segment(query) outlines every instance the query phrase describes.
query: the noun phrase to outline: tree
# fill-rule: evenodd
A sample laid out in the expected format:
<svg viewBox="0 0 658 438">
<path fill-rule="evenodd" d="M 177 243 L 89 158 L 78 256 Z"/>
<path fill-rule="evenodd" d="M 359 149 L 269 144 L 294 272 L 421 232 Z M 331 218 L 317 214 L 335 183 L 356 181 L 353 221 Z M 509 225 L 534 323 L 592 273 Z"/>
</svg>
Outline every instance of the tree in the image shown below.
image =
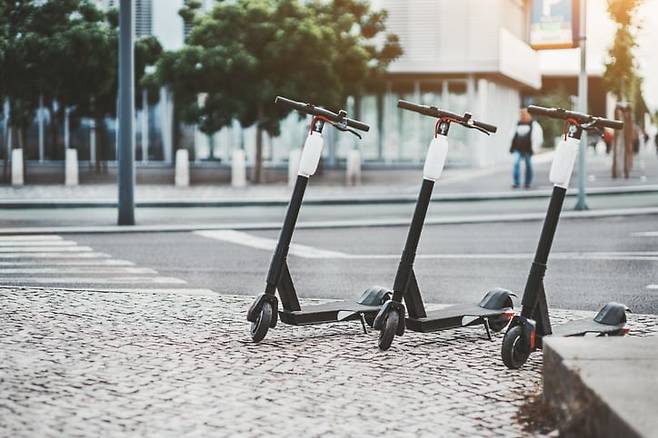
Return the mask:
<svg viewBox="0 0 658 438">
<path fill-rule="evenodd" d="M 181 11 L 181 15 L 192 27 L 185 48 L 164 55 L 158 65 L 158 74 L 161 81 L 172 89 L 183 120 L 197 124 L 204 133 L 212 134 L 236 119 L 244 126 L 256 125 L 256 156 L 252 181 L 262 181 L 262 132 L 274 136 L 279 134 L 279 122 L 290 112 L 273 105 L 276 94 L 295 97 L 333 108 L 343 107 L 347 96 L 362 93 L 368 81 L 377 79 L 391 61 L 401 53 L 396 37 L 388 36 L 377 46 L 384 28 L 385 13 L 371 12 L 367 2 L 352 0 L 335 0 L 328 2 L 305 2 L 298 0 L 237 0 L 229 2 L 220 2 L 206 15 L 198 14 L 198 3 L 192 3 Z M 197 93 L 207 93 L 207 98 L 201 106 L 196 98 Z"/>
<path fill-rule="evenodd" d="M 639 27 L 636 21 L 637 10 L 644 0 L 608 0 L 608 13 L 617 25 L 614 41 L 608 52 L 608 57 L 603 78 L 608 90 L 619 100 L 632 100 L 641 84 L 641 79 L 637 71 L 637 65 L 633 51 L 637 45 L 635 35 Z"/>
</svg>

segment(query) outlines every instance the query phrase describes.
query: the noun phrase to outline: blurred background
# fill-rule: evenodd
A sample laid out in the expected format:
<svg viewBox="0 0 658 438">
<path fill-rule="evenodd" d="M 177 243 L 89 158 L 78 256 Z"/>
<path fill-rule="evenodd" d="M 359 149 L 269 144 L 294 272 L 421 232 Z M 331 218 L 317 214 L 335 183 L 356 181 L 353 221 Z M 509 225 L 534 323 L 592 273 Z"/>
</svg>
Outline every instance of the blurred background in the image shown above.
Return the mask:
<svg viewBox="0 0 658 438">
<path fill-rule="evenodd" d="M 234 150 L 243 150 L 251 183 L 286 181 L 290 151 L 302 146 L 308 121 L 273 108 L 272 99 L 278 94 L 334 108 L 346 108 L 349 113 L 373 126 L 362 141 L 327 130 L 322 170 L 344 172 L 349 151 L 358 148 L 364 183 L 369 181 L 369 170 L 402 170 L 421 166 L 433 121 L 418 115 L 397 111 L 396 102 L 400 98 L 464 112 L 499 126 L 499 134 L 490 138 L 454 129 L 449 163 L 451 167 L 486 168 L 510 161 L 508 150 L 520 107 L 531 103 L 574 107 L 579 69 L 579 49 L 535 50 L 531 47 L 532 1 L 516 0 L 425 1 L 421 0 L 329 1 L 230 1 L 134 0 L 136 141 L 135 150 L 138 183 L 173 184 L 177 150 L 187 150 L 189 176 L 181 184 L 228 184 Z M 37 1 L 3 2 L 0 95 L 0 141 L 4 184 L 11 184 L 11 151 L 22 148 L 25 184 L 60 184 L 65 181 L 66 150 L 75 150 L 80 184 L 109 183 L 116 179 L 117 139 L 117 0 Z M 587 45 L 588 109 L 593 114 L 613 117 L 617 102 L 629 102 L 635 138 L 643 145 L 653 145 L 655 111 L 658 106 L 658 63 L 652 53 L 657 43 L 658 1 L 591 0 L 587 2 Z M 552 149 L 562 127 L 540 119 L 545 132 L 543 147 Z M 544 8 L 560 8 L 571 1 L 543 1 Z M 593 147 L 600 139 L 596 135 L 589 140 Z"/>
</svg>

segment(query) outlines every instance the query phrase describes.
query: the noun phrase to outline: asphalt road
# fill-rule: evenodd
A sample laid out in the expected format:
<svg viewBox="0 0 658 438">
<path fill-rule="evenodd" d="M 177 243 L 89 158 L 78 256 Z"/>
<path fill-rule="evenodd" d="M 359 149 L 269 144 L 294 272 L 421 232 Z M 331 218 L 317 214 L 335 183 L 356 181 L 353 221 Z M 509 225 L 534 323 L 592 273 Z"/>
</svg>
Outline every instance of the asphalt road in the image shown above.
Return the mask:
<svg viewBox="0 0 658 438">
<path fill-rule="evenodd" d="M 636 313 L 658 313 L 658 216 L 642 216 L 590 219 L 563 219 L 559 225 L 545 281 L 549 304 L 558 308 L 594 310 L 611 300 L 624 302 Z M 540 231 L 541 221 L 525 222 L 426 226 L 421 242 L 416 272 L 426 302 L 447 303 L 478 300 L 491 287 L 505 287 L 521 294 Z M 245 234 L 233 234 L 221 231 L 213 238 L 193 233 L 156 233 L 65 236 L 70 240 L 108 254 L 115 258 L 135 262 L 138 266 L 157 270 L 159 275 L 186 280 L 189 288 L 207 288 L 222 294 L 256 295 L 262 292 L 271 252 L 268 247 L 277 236 L 277 231 L 256 231 Z M 294 249 L 288 261 L 299 294 L 308 297 L 348 298 L 357 296 L 370 285 L 391 286 L 406 233 L 406 227 L 297 230 L 293 243 L 309 246 Z"/>
</svg>

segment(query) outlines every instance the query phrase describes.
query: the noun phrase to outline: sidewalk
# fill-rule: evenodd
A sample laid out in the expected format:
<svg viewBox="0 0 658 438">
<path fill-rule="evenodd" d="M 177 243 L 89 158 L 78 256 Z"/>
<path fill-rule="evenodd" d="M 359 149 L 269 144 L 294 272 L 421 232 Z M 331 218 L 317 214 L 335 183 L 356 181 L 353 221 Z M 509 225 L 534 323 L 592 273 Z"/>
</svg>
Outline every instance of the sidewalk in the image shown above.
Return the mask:
<svg viewBox="0 0 658 438">
<path fill-rule="evenodd" d="M 0 364 L 0 434 L 10 436 L 58 435 L 123 436 L 127 434 L 159 436 L 376 436 L 388 433 L 397 436 L 524 436 L 552 432 L 532 430 L 519 416 L 519 408 L 541 390 L 541 354 L 534 354 L 522 370 L 508 371 L 500 360 L 501 333 L 490 343 L 480 327 L 428 334 L 410 333 L 397 339 L 390 352 L 378 352 L 375 331 L 364 336 L 358 322 L 306 327 L 277 326 L 261 344 L 251 344 L 244 315 L 252 297 L 168 294 L 129 294 L 18 288 L 0 289 L 3 305 L 0 319 L 2 360 Z M 631 334 L 655 333 L 658 323 L 657 316 L 629 315 Z M 555 310 L 552 314 L 556 321 L 592 313 Z"/>
<path fill-rule="evenodd" d="M 553 152 L 539 154 L 535 159 L 535 184 L 531 190 L 511 190 L 511 162 L 485 169 L 448 168 L 437 185 L 433 200 L 438 201 L 444 200 L 459 201 L 545 197 L 549 195 L 551 187 L 547 177 Z M 416 197 L 421 177 L 421 169 L 380 169 L 364 171 L 363 184 L 358 186 L 345 186 L 335 174 L 317 175 L 309 186 L 306 200 L 307 204 L 340 204 L 414 202 Z M 286 205 L 291 188 L 285 184 L 277 184 L 250 185 L 245 188 L 233 188 L 228 185 L 198 185 L 185 188 L 178 188 L 171 185 L 138 185 L 136 189 L 136 202 L 139 207 L 214 206 L 265 205 Z M 15 188 L 0 185 L 0 206 L 7 208 L 90 207 L 115 207 L 117 198 L 117 187 L 113 184 L 101 184 L 70 187 L 60 185 L 43 185 Z M 613 180 L 610 176 L 610 156 L 588 154 L 588 187 L 590 195 L 617 193 L 635 193 L 658 192 L 658 156 L 648 151 L 636 157 L 635 167 L 629 179 L 620 178 Z M 572 180 L 570 193 L 574 194 L 577 179 L 575 174 Z"/>
</svg>

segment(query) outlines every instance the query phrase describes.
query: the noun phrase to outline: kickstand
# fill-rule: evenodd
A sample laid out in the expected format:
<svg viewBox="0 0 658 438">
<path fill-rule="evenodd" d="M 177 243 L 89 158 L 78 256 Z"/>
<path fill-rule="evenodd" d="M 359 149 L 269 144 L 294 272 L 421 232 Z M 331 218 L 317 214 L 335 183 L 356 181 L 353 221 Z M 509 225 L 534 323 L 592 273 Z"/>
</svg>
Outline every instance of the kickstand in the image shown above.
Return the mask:
<svg viewBox="0 0 658 438">
<path fill-rule="evenodd" d="M 363 313 L 359 313 L 360 319 L 361 324 L 364 332 L 364 334 L 368 334 L 367 330 L 366 325 L 365 317 Z"/>
<path fill-rule="evenodd" d="M 483 319 L 483 324 L 485 328 L 489 341 L 493 341 L 490 331 L 489 322 L 487 318 Z"/>
</svg>

